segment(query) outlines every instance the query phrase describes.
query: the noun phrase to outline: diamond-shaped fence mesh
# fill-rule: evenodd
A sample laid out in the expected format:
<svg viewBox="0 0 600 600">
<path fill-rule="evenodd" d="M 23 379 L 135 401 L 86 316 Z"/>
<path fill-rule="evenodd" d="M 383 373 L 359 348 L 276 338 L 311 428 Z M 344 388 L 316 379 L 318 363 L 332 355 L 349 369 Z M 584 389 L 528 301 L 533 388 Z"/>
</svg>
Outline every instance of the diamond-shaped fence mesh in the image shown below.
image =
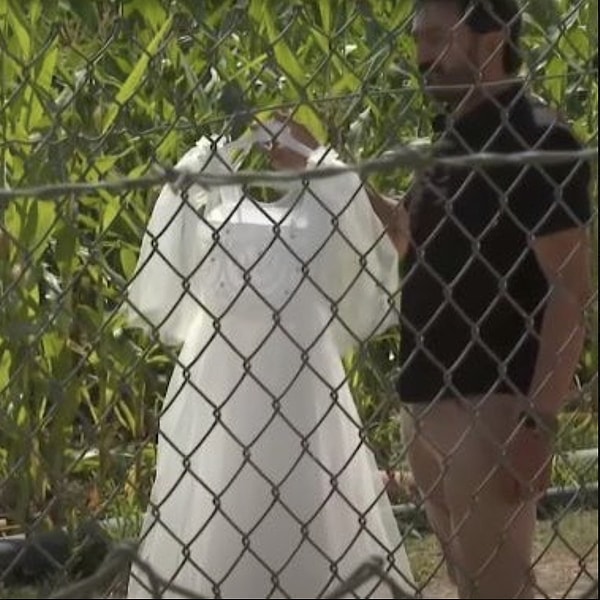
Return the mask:
<svg viewBox="0 0 600 600">
<path fill-rule="evenodd" d="M 421 84 L 452 83 L 450 31 L 419 29 L 413 1 L 329 2 L 149 0 L 0 0 L 0 170 L 0 597 L 452 597 L 495 597 L 597 597 L 597 99 L 597 2 L 521 2 L 523 71 L 499 91 L 490 86 L 464 119 L 451 114 L 442 125 Z M 532 499 L 525 488 L 543 480 L 543 492 Z M 445 12 L 457 3 L 416 2 Z M 498 29 L 479 31 L 488 42 Z M 477 63 L 477 52 L 461 60 Z"/>
</svg>

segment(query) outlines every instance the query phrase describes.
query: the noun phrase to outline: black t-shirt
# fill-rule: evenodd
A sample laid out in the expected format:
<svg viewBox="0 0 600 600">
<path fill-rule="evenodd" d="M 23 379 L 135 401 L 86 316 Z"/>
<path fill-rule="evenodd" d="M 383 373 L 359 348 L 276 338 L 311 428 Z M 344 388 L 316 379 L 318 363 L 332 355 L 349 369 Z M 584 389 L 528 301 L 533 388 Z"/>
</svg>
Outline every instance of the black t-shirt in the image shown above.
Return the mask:
<svg viewBox="0 0 600 600">
<path fill-rule="evenodd" d="M 489 393 L 528 394 L 536 364 L 541 326 L 549 287 L 531 246 L 531 239 L 566 229 L 586 225 L 590 218 L 589 184 L 590 170 L 586 162 L 572 159 L 556 164 L 471 167 L 452 167 L 437 165 L 424 175 L 409 198 L 411 243 L 404 263 L 401 303 L 401 374 L 397 387 L 402 401 L 413 402 L 460 396 L 474 396 Z M 446 123 L 440 141 L 443 155 L 464 154 L 483 151 L 510 153 L 531 150 L 579 150 L 580 146 L 566 125 L 549 109 L 526 94 L 523 86 L 516 86 L 481 105 L 454 123 Z"/>
</svg>

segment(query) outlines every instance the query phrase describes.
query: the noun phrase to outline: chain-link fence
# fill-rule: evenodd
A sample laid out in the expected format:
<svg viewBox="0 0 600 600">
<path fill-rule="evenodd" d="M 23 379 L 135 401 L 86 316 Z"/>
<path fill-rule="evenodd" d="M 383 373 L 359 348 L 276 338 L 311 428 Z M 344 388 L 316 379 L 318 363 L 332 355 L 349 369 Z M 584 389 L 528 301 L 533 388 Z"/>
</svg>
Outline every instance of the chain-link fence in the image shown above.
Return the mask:
<svg viewBox="0 0 600 600">
<path fill-rule="evenodd" d="M 432 103 L 424 97 L 418 65 L 431 62 L 416 53 L 413 1 L 303 3 L 256 0 L 216 3 L 179 0 L 0 1 L 2 172 L 0 239 L 0 597 L 116 597 L 140 594 L 144 583 L 149 597 L 450 597 L 465 578 L 476 588 L 531 508 L 526 502 L 494 532 L 487 493 L 506 473 L 515 434 L 498 428 L 517 405 L 529 376 L 541 387 L 560 367 L 524 375 L 531 348 L 544 347 L 543 315 L 553 298 L 532 265 L 537 239 L 563 239 L 585 227 L 591 241 L 591 291 L 577 308 L 585 327 L 569 311 L 552 313 L 551 331 L 565 331 L 559 347 L 577 353 L 575 381 L 559 414 L 550 484 L 537 504 L 537 531 L 532 552 L 536 594 L 549 598 L 597 596 L 597 4 L 591 0 L 522 3 L 524 84 L 516 83 L 471 124 L 448 121 L 439 133 Z M 317 150 L 293 128 L 275 128 L 279 141 L 261 152 L 247 140 L 279 110 L 304 126 L 322 146 Z M 468 492 L 458 523 L 448 505 L 450 472 L 461 463 L 460 488 Z M 474 525 L 481 561 L 476 569 L 451 549 Z M 558 110 L 582 146 L 571 141 L 569 129 L 530 111 L 532 91 Z M 557 279 L 564 283 L 585 252 L 580 237 L 558 259 Z M 309 156 L 302 174 L 267 162 L 286 146 Z M 515 123 L 520 118 L 546 126 L 536 144 Z M 461 201 L 480 200 L 476 223 L 463 217 Z M 537 216 L 521 206 L 538 198 L 555 200 Z M 440 498 L 451 524 L 447 539 L 437 519 Z M 488 325 L 499 309 L 508 325 L 490 334 Z M 504 580 L 516 576 L 517 563 L 507 562 Z M 590 191 L 590 213 L 578 204 Z M 388 204 L 374 190 L 403 201 Z M 483 475 L 480 457 L 493 452 Z M 515 319 L 525 326 L 511 334 Z"/>
</svg>

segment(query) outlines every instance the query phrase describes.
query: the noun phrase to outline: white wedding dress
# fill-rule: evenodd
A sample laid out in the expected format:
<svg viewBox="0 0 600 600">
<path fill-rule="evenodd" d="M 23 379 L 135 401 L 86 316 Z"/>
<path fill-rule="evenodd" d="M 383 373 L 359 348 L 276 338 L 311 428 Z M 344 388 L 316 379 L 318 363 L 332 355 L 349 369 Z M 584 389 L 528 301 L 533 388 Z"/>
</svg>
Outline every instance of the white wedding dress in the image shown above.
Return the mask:
<svg viewBox="0 0 600 600">
<path fill-rule="evenodd" d="M 414 591 L 408 559 L 372 454 L 363 441 L 358 414 L 345 379 L 341 357 L 345 351 L 392 322 L 389 293 L 397 289 L 396 256 L 371 209 L 357 176 L 348 173 L 313 181 L 305 188 L 297 182 L 274 204 L 260 204 L 245 196 L 237 185 L 204 189 L 195 185 L 182 196 L 166 185 L 157 201 L 142 246 L 137 271 L 128 291 L 132 324 L 156 328 L 165 342 L 183 344 L 163 405 L 158 444 L 156 477 L 141 537 L 140 555 L 162 578 L 209 598 L 319 598 L 331 592 L 359 565 L 374 555 L 383 557 L 386 570 L 404 590 Z M 226 172 L 232 164 L 223 148 L 218 159 L 211 155 L 208 140 L 202 140 L 178 163 L 178 169 L 215 174 Z M 134 566 L 129 585 L 128 598 L 152 598 L 147 578 Z M 389 588 L 375 579 L 346 597 L 390 598 Z M 321 150 L 309 157 L 311 166 L 342 164 Z M 166 589 L 163 597 L 179 597 L 175 591 Z"/>
</svg>

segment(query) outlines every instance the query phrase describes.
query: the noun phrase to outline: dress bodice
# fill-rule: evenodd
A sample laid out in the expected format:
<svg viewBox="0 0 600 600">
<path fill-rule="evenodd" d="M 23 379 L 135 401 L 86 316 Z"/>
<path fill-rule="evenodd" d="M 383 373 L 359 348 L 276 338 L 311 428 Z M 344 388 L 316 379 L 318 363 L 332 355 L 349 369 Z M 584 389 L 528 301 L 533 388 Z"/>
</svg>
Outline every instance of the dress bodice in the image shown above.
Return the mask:
<svg viewBox="0 0 600 600">
<path fill-rule="evenodd" d="M 254 201 L 240 186 L 192 186 L 184 196 L 168 185 L 162 189 L 144 236 L 134 277 L 128 289 L 127 315 L 132 324 L 157 330 L 164 342 L 179 344 L 188 340 L 191 322 L 227 329 L 234 339 L 237 331 L 251 327 L 258 333 L 279 321 L 288 333 L 298 339 L 310 341 L 330 327 L 342 354 L 394 321 L 393 295 L 397 289 L 397 256 L 374 213 L 357 175 L 348 171 L 335 175 L 285 184 L 286 192 L 280 200 L 267 204 Z M 193 170 L 219 174 L 225 169 L 220 161 L 205 158 L 213 150 L 201 143 L 179 162 Z M 306 163 L 312 170 L 329 165 L 338 167 L 344 164 L 321 148 Z"/>
<path fill-rule="evenodd" d="M 240 294 L 246 299 L 250 296 L 263 301 L 266 305 L 278 310 L 288 300 L 302 278 L 302 265 L 286 247 L 292 236 L 288 231 L 289 227 L 282 226 L 279 235 L 273 235 L 273 226 L 247 223 L 232 223 L 224 226 L 220 231 L 219 238 L 206 258 L 206 267 L 201 273 L 202 297 L 206 299 L 210 309 L 220 312 L 226 310 L 231 303 L 241 301 Z"/>
<path fill-rule="evenodd" d="M 199 294 L 211 312 L 220 314 L 239 304 L 250 318 L 254 309 L 258 309 L 256 316 L 279 311 L 285 307 L 298 295 L 307 296 L 300 291 L 311 280 L 306 276 L 311 272 L 310 252 L 322 227 L 315 223 L 308 201 L 300 194 L 289 194 L 280 201 L 270 204 L 259 203 L 247 198 L 235 205 L 222 204 L 207 215 L 204 227 L 211 229 L 212 244 L 198 273 L 197 281 Z M 313 293 L 312 297 L 315 301 L 319 297 Z"/>
</svg>

